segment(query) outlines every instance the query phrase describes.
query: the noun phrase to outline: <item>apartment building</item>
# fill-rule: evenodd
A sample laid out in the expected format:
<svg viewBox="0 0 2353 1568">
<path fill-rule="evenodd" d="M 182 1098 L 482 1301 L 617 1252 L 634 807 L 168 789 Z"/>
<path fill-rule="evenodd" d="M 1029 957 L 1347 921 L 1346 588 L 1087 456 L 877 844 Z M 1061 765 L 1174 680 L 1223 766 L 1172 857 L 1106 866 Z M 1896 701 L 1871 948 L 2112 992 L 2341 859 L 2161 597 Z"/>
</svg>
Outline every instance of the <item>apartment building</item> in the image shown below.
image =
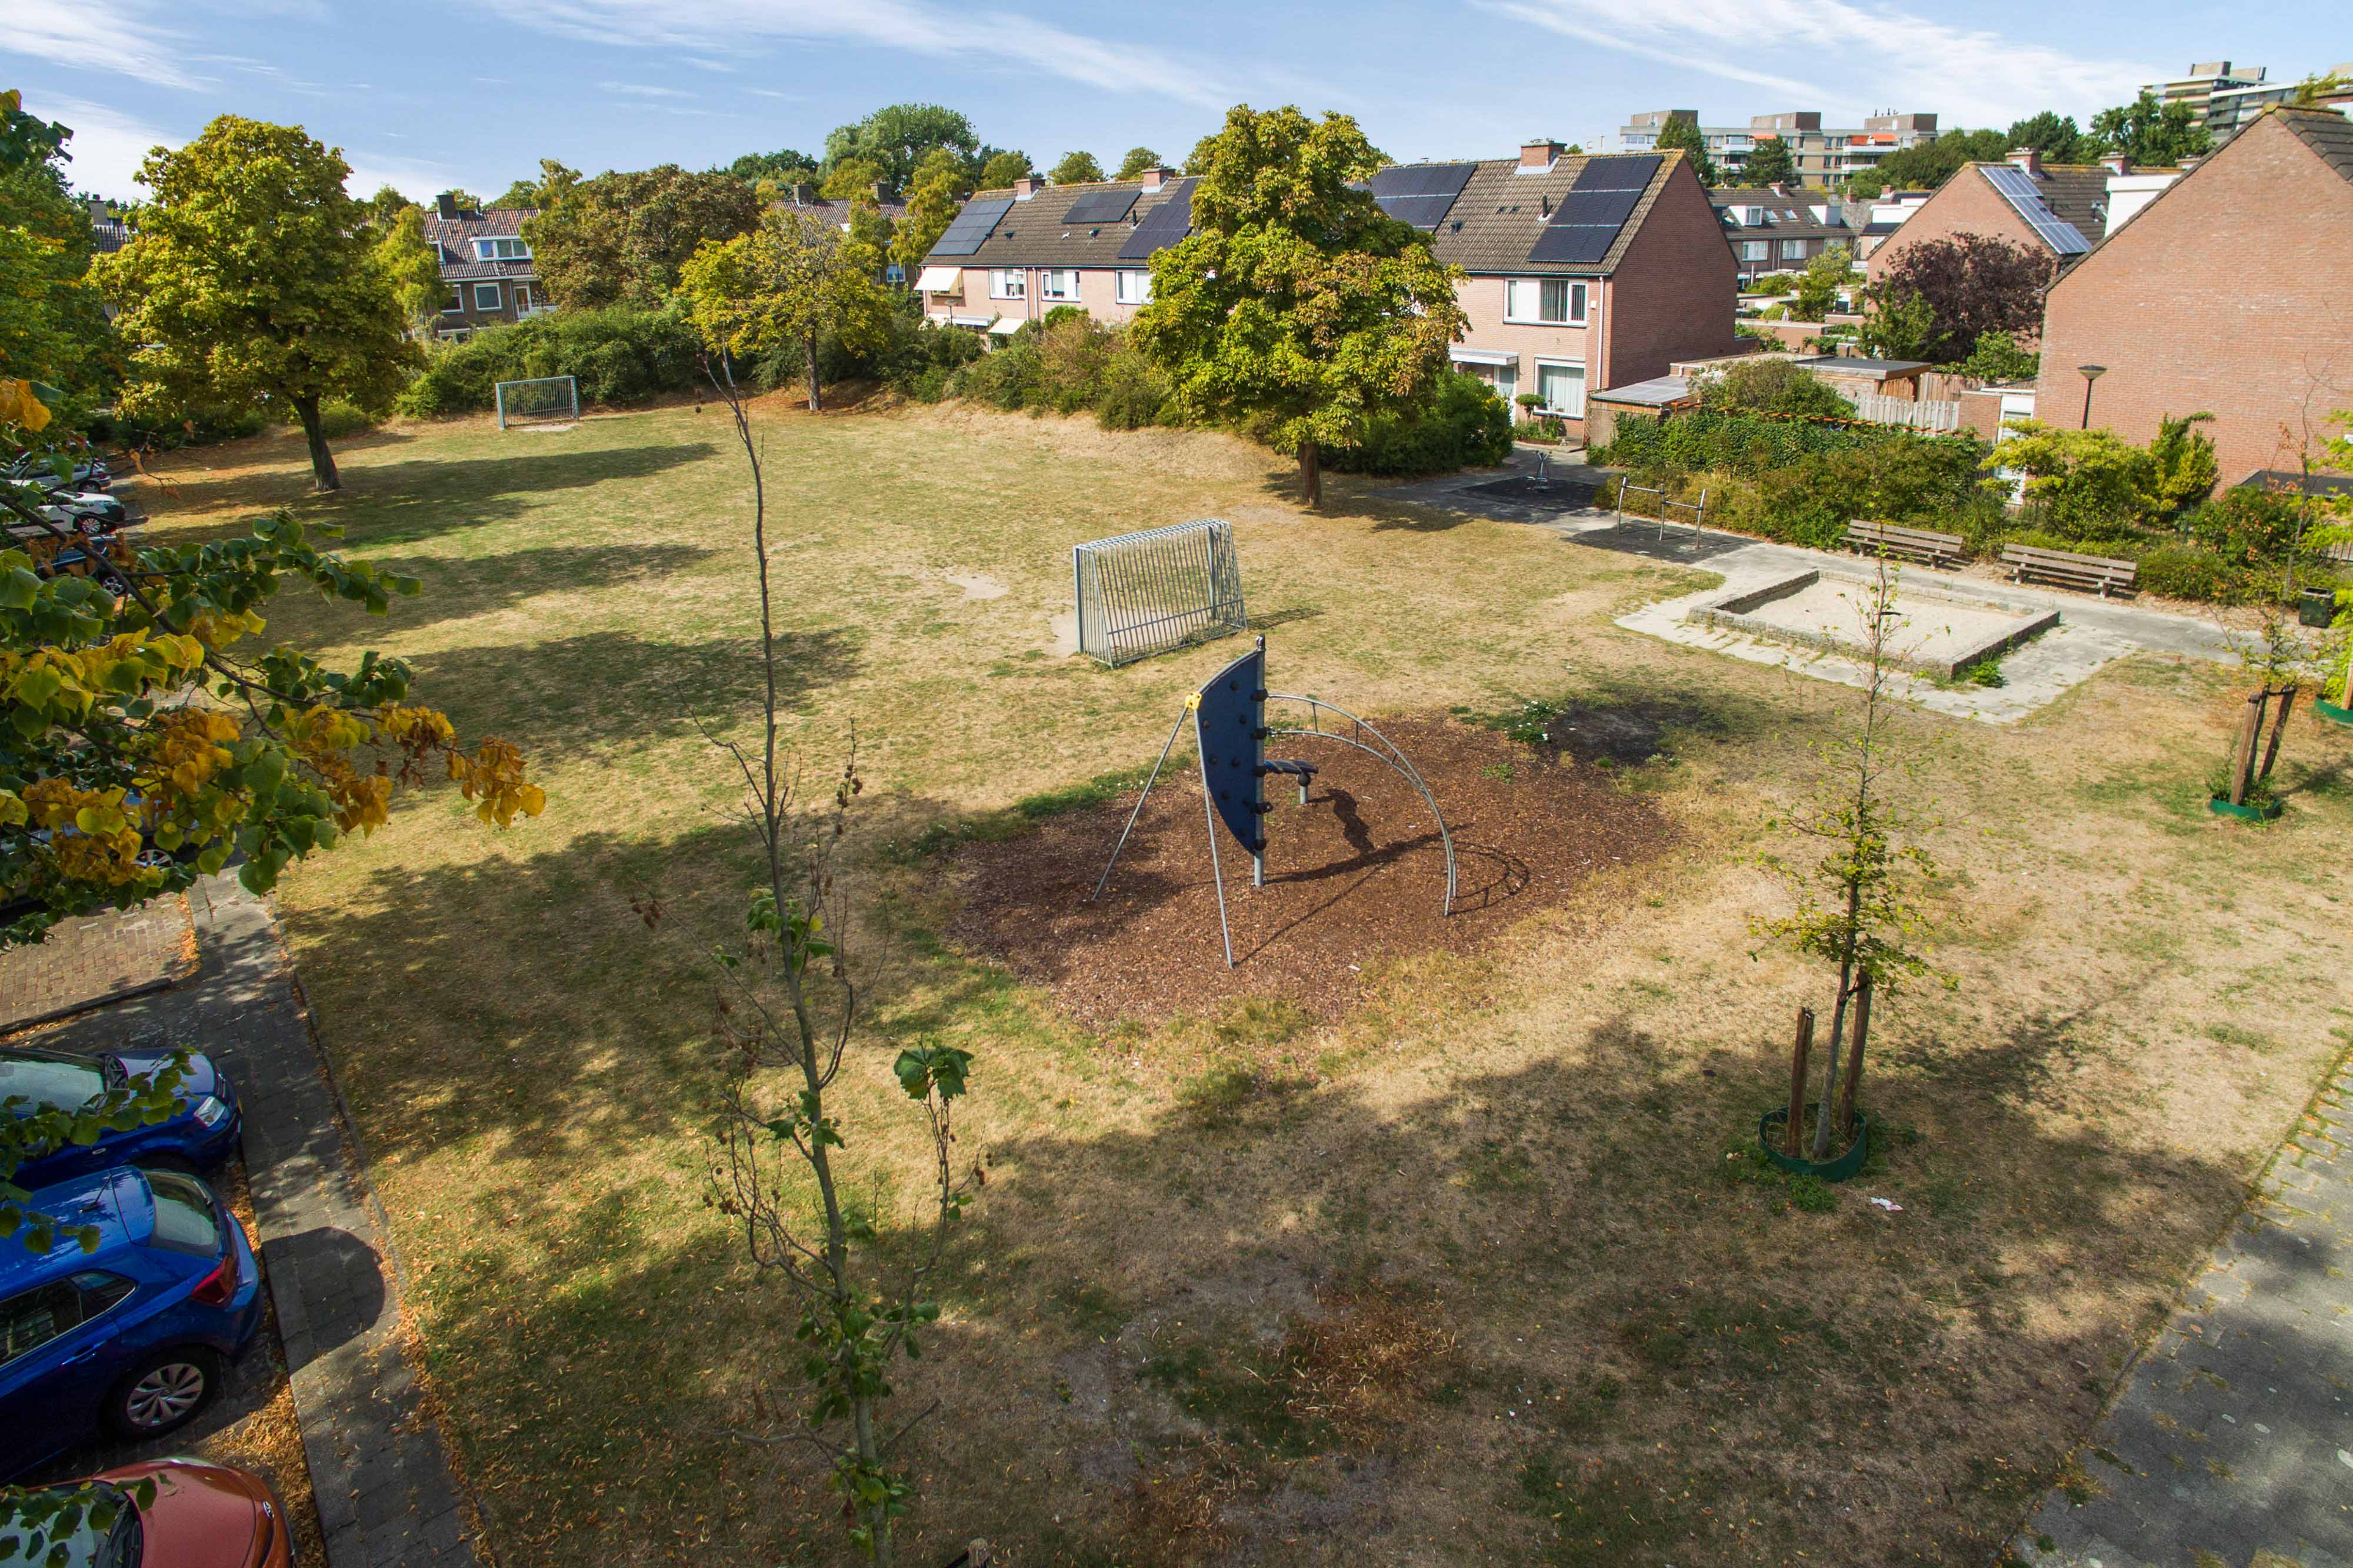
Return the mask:
<svg viewBox="0 0 2353 1568">
<path fill-rule="evenodd" d="M 1569 154 L 1554 140 L 1526 142 L 1516 158 L 1392 166 L 1369 183 L 1385 211 L 1429 234 L 1435 256 L 1464 271 L 1458 296 L 1470 325 L 1451 353 L 1457 368 L 1488 381 L 1522 417 L 1516 400 L 1525 392 L 1581 433 L 1588 392 L 1661 376 L 1672 362 L 1733 352 L 1736 268 L 1725 229 L 1686 159 L 1678 153 L 1616 157 Z M 1192 182 L 1155 168 L 1135 180 L 1060 187 L 1027 182 L 975 195 L 926 258 L 916 284 L 932 320 L 1004 336 L 1060 305 L 1076 305 L 1103 321 L 1126 321 L 1150 299 L 1150 258 L 1188 236 Z"/>
<path fill-rule="evenodd" d="M 1824 186 L 1875 168 L 1884 158 L 1900 150 L 1935 141 L 1938 133 L 1937 114 L 1888 111 L 1866 117 L 1860 128 L 1824 128 L 1820 111 L 1787 111 L 1754 116 L 1746 128 L 1699 126 L 1696 110 L 1672 110 L 1635 113 L 1619 132 L 1620 146 L 1629 153 L 1652 150 L 1668 123 L 1679 122 L 1698 126 L 1709 156 L 1727 176 L 1738 176 L 1759 141 L 1776 137 L 1788 145 L 1799 184 Z"/>
<path fill-rule="evenodd" d="M 2205 107 L 2205 125 L 2218 144 L 2230 139 L 2269 108 L 2289 103 L 2304 87 L 2301 81 L 2280 81 L 2215 89 Z M 2312 105 L 2353 114 L 2353 61 L 2340 62 L 2320 75 L 2337 85 L 2316 93 Z"/>
<path fill-rule="evenodd" d="M 460 341 L 482 327 L 514 321 L 553 308 L 542 292 L 529 246 L 522 236 L 522 224 L 538 215 L 535 208 L 462 208 L 451 193 L 441 193 L 424 216 L 425 239 L 438 254 L 441 279 L 448 291 L 434 330 L 437 338 Z"/>
<path fill-rule="evenodd" d="M 1843 245 L 1853 255 L 1860 237 L 1841 202 L 1820 192 L 1792 191 L 1786 186 L 1713 189 L 1707 193 L 1734 251 L 1738 275 L 1743 282 L 1765 274 L 1800 269 L 1832 245 Z"/>
<path fill-rule="evenodd" d="M 2304 449 L 2318 458 L 2329 414 L 2353 407 L 2353 121 L 2334 110 L 2280 107 L 2268 110 L 2121 223 L 2052 287 L 2046 304 L 2038 404 L 2042 417 L 2066 426 L 2111 429 L 2129 442 L 2147 442 L 2162 416 L 2210 412 L 2224 486 L 2263 469 L 2296 469 Z"/>
<path fill-rule="evenodd" d="M 2230 60 L 2194 63 L 2183 78 L 2142 84 L 2139 91 L 2156 97 L 2161 104 L 2186 103 L 2204 121 L 2216 97 L 2252 89 L 2263 90 L 2268 87 L 2266 67 L 2235 68 Z"/>
</svg>

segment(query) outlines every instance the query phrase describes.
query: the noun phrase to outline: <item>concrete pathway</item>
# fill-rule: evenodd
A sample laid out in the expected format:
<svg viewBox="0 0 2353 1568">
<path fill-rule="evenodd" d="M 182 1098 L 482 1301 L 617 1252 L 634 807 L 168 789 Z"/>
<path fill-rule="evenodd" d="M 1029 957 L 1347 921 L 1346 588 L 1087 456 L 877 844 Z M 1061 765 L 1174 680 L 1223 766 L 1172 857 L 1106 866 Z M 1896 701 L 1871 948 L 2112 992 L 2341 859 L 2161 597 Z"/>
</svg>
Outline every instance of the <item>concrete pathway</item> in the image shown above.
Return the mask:
<svg viewBox="0 0 2353 1568">
<path fill-rule="evenodd" d="M 117 1001 L 169 987 L 194 973 L 190 915 L 183 898 L 154 899 L 127 910 L 111 910 L 59 923 L 40 944 L 0 952 L 0 1033 L 27 1027 Z"/>
<path fill-rule="evenodd" d="M 189 894 L 203 971 L 196 982 L 76 1017 L 40 1037 L 44 1044 L 90 1050 L 132 1039 L 143 1047 L 186 1045 L 213 1054 L 238 1086 L 244 1114 L 243 1148 L 258 1230 L 331 1568 L 472 1568 L 479 1562 L 457 1481 L 401 1347 L 400 1283 L 385 1220 L 312 1036 L 275 921 L 267 906 L 226 876 L 205 879 Z"/>
<path fill-rule="evenodd" d="M 2041 1568 L 2353 1568 L 2353 1058 L 2339 1068 L 2261 1184 L 2256 1199 L 2186 1293 L 2168 1328 L 2134 1369 L 2115 1407 L 2078 1458 L 2095 1494 L 2079 1504 L 2055 1492 L 2028 1521 L 2012 1552 Z"/>
</svg>

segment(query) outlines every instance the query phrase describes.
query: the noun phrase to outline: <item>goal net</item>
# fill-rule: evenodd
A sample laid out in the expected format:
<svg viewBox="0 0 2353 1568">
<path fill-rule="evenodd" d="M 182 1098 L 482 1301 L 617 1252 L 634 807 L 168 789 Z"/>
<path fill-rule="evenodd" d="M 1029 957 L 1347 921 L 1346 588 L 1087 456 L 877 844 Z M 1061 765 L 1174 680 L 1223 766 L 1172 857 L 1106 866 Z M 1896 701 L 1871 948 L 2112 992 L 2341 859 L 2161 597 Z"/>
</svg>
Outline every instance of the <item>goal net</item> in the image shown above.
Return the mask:
<svg viewBox="0 0 2353 1568">
<path fill-rule="evenodd" d="M 575 377 L 562 376 L 497 383 L 495 386 L 499 427 L 505 430 L 511 424 L 576 419 L 579 412 Z"/>
<path fill-rule="evenodd" d="M 1073 547 L 1073 571 L 1080 650 L 1110 665 L 1119 665 L 1211 637 L 1246 629 L 1247 619 L 1232 528 L 1227 521 L 1207 520 L 1101 539 Z"/>
</svg>

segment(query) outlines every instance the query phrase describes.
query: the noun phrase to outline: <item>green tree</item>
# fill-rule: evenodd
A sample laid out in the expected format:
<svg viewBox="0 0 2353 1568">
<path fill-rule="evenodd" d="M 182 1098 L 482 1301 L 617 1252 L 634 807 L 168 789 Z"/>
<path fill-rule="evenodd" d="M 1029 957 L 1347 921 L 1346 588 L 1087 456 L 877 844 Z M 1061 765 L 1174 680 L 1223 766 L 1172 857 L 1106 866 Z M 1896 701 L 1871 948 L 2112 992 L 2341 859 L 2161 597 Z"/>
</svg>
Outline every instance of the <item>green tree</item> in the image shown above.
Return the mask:
<svg viewBox="0 0 2353 1568">
<path fill-rule="evenodd" d="M 121 372 L 119 343 L 105 314 L 103 299 L 89 277 L 95 244 L 88 212 L 69 194 L 66 170 L 70 129 L 23 113 L 17 92 L 0 93 L 0 376 L 42 383 L 86 399 L 111 386 Z"/>
<path fill-rule="evenodd" d="M 2039 354 L 2022 346 L 2013 332 L 1989 330 L 1979 334 L 1970 353 L 1958 367 L 1961 374 L 1986 384 L 2029 382 L 2039 374 Z"/>
<path fill-rule="evenodd" d="M 565 170 L 543 181 L 543 203 L 541 214 L 522 226 L 542 280 L 556 302 L 584 309 L 620 303 L 658 310 L 678 285 L 680 268 L 704 242 L 732 238 L 748 232 L 759 222 L 762 204 L 754 189 L 728 173 L 691 173 L 673 163 L 641 172 L 607 173 L 584 180 Z"/>
<path fill-rule="evenodd" d="M 1695 122 L 1672 118 L 1659 132 L 1655 145 L 1660 151 L 1679 150 L 1686 153 L 1703 185 L 1713 187 L 1719 184 L 1719 173 L 1707 152 L 1704 136 Z"/>
<path fill-rule="evenodd" d="M 888 184 L 887 174 L 880 163 L 867 158 L 850 158 L 835 164 L 820 189 L 820 195 L 828 199 L 872 205 L 876 204 L 876 186 Z"/>
<path fill-rule="evenodd" d="M 415 205 L 409 197 L 390 184 L 384 184 L 371 196 L 359 204 L 364 221 L 373 226 L 384 227 L 395 221 L 402 211 Z"/>
<path fill-rule="evenodd" d="M 1746 184 L 1760 187 L 1783 184 L 1793 180 L 1796 175 L 1795 162 L 1787 142 L 1780 137 L 1766 137 L 1757 141 L 1746 162 L 1741 177 Z"/>
<path fill-rule="evenodd" d="M 1915 844 L 1905 843 L 1918 826 L 1894 786 L 1899 763 L 1892 749 L 1893 685 L 1904 621 L 1898 606 L 1898 575 L 1883 557 L 1854 599 L 1854 631 L 1866 679 L 1854 727 L 1823 756 L 1813 798 L 1790 815 L 1789 826 L 1825 847 L 1811 866 L 1792 865 L 1771 854 L 1763 862 L 1784 879 L 1796 901 L 1791 914 L 1750 922 L 1755 934 L 1788 941 L 1800 953 L 1837 964 L 1839 976 L 1809 1158 L 1820 1162 L 1851 1139 L 1853 1096 L 1867 1044 L 1872 1000 L 1930 973 L 1915 946 L 1929 927 L 1917 890 L 1937 875 L 1934 861 Z M 1843 1040 L 1851 1018 L 1854 1028 L 1851 1047 Z"/>
<path fill-rule="evenodd" d="M 447 290 L 441 280 L 438 253 L 425 238 L 423 210 L 411 205 L 392 219 L 375 247 L 375 261 L 389 281 L 405 320 L 413 327 L 421 327 L 438 316 Z"/>
<path fill-rule="evenodd" d="M 767 180 L 786 188 L 797 183 L 817 184 L 819 180 L 819 159 L 794 149 L 781 149 L 771 153 L 744 154 L 734 160 L 725 171 L 748 184 Z"/>
<path fill-rule="evenodd" d="M 1073 152 L 1067 154 L 1054 165 L 1048 177 L 1051 184 L 1059 185 L 1100 183 L 1106 178 L 1101 165 L 1092 154 L 1084 152 Z"/>
<path fill-rule="evenodd" d="M 1855 280 L 1851 251 L 1844 244 L 1831 244 L 1811 259 L 1798 279 L 1789 314 L 1796 320 L 1818 322 L 1823 321 L 1841 292 Z"/>
<path fill-rule="evenodd" d="M 1936 337 L 1936 310 L 1928 300 L 1917 291 L 1900 291 L 1874 286 L 1864 294 L 1864 320 L 1857 340 L 1867 353 L 1879 358 L 1915 360 L 1927 358 Z"/>
<path fill-rule="evenodd" d="M 2103 429 L 2070 429 L 2037 420 L 2018 420 L 2009 426 L 2014 434 L 1984 460 L 1989 472 L 2000 468 L 2026 476 L 2023 504 L 2034 525 L 2071 539 L 2101 540 L 2123 537 L 2156 513 L 2155 465 L 2149 453 Z"/>
<path fill-rule="evenodd" d="M 520 178 L 512 182 L 509 187 L 490 205 L 493 208 L 505 210 L 532 209 L 541 205 L 541 186 L 539 182 L 524 178 Z"/>
<path fill-rule="evenodd" d="M 1018 180 L 1034 177 L 1034 167 L 1026 153 L 1009 151 L 997 153 L 985 162 L 977 178 L 979 188 L 1001 189 L 1009 187 Z"/>
<path fill-rule="evenodd" d="M 2136 165 L 2173 165 L 2185 157 L 2202 155 L 2211 151 L 2211 138 L 2195 109 L 2186 101 L 2162 103 L 2146 89 L 2131 104 L 2103 110 L 2093 118 L 2090 135 L 2106 151 L 2121 153 Z"/>
<path fill-rule="evenodd" d="M 944 147 L 976 168 L 986 152 L 965 114 L 935 104 L 901 103 L 879 109 L 856 122 L 838 127 L 827 135 L 822 165 L 828 174 L 846 160 L 861 159 L 877 165 L 892 195 L 903 190 L 924 154 Z"/>
<path fill-rule="evenodd" d="M 1448 345 L 1468 327 L 1453 287 L 1459 273 L 1436 260 L 1421 233 L 1386 216 L 1361 184 L 1387 162 L 1349 116 L 1334 113 L 1314 121 L 1293 106 L 1261 112 L 1240 105 L 1228 112 L 1223 130 L 1197 147 L 1191 237 L 1152 258 L 1153 296 L 1130 330 L 1141 351 L 1170 375 L 1179 405 L 1198 416 L 1249 423 L 1298 459 L 1304 499 L 1321 505 L 1320 454 L 1361 445 L 1375 417 L 1426 410 L 1449 370 Z"/>
<path fill-rule="evenodd" d="M 1968 163 L 2000 161 L 2009 150 L 2009 139 L 2003 132 L 1990 130 L 1972 132 L 1957 129 L 1944 133 L 1931 142 L 1898 150 L 1878 163 L 1881 189 L 1935 190 Z"/>
<path fill-rule="evenodd" d="M 2046 110 L 2011 123 L 2007 135 L 2010 149 L 2032 148 L 2048 163 L 2065 164 L 2086 164 L 2095 162 L 2099 153 L 2098 144 L 2080 132 L 2073 117 Z"/>
<path fill-rule="evenodd" d="M 401 309 L 344 184 L 349 170 L 342 157 L 295 129 L 224 115 L 180 150 L 156 149 L 143 163 L 140 178 L 155 195 L 140 214 L 140 235 L 123 249 L 93 264 L 100 287 L 122 307 L 117 327 L 137 348 L 123 406 L 135 415 L 177 410 L 224 397 L 275 395 L 293 410 L 306 433 L 316 487 L 329 492 L 341 486 L 319 414 L 325 399 L 343 399 L 370 413 L 385 413 L 422 355 L 406 336 Z"/>
<path fill-rule="evenodd" d="M 782 346 L 798 346 L 805 351 L 808 408 L 821 412 L 818 347 L 821 337 L 834 339 L 854 354 L 881 347 L 889 336 L 891 299 L 878 280 L 882 259 L 878 249 L 815 213 L 783 206 L 770 210 L 754 233 L 725 241 L 707 243 L 684 267 L 680 286 L 691 319 L 707 345 L 737 359 Z"/>
<path fill-rule="evenodd" d="M 918 166 L 910 189 L 904 218 L 898 225 L 891 244 L 891 257 L 911 271 L 919 267 L 953 220 L 972 190 L 969 173 L 962 160 L 947 149 L 934 149 Z"/>
<path fill-rule="evenodd" d="M 1120 180 L 1128 180 L 1139 177 L 1145 170 L 1163 164 L 1160 155 L 1148 147 L 1139 145 L 1129 150 L 1123 159 L 1114 178 Z"/>
<path fill-rule="evenodd" d="M 2157 519 L 2169 521 L 2210 499 L 2221 477 L 2215 442 L 2197 426 L 2214 421 L 2211 413 L 2201 412 L 2182 416 L 2160 416 L 2159 429 L 2149 443 L 2150 468 L 2147 494 L 2151 511 Z"/>
</svg>

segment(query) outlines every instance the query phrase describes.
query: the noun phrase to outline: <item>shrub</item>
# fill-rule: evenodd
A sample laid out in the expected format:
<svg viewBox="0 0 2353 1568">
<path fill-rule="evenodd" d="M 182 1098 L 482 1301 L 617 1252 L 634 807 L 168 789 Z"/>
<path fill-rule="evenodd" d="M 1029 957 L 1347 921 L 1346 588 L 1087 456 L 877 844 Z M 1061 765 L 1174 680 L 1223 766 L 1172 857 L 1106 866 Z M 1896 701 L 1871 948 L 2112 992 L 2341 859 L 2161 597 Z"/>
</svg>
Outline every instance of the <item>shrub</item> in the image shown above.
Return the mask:
<svg viewBox="0 0 2353 1568">
<path fill-rule="evenodd" d="M 1028 323 L 1003 346 L 961 367 L 946 379 L 946 395 L 978 402 L 1008 412 L 1032 407 L 1039 396 L 1039 369 L 1036 325 Z"/>
<path fill-rule="evenodd" d="M 1131 430 L 1161 423 L 1168 418 L 1173 390 L 1166 375 L 1121 335 L 1106 356 L 1102 368 L 1101 391 L 1094 406 L 1100 422 L 1108 430 Z"/>
<path fill-rule="evenodd" d="M 1700 396 L 1703 408 L 1840 418 L 1851 417 L 1855 410 L 1850 401 L 1793 361 L 1778 357 L 1761 357 L 1735 363 L 1702 382 Z"/>
<path fill-rule="evenodd" d="M 1363 445 L 1330 454 L 1327 465 L 1336 470 L 1389 476 L 1426 474 L 1503 462 L 1510 454 L 1513 437 L 1509 410 L 1489 384 L 1472 375 L 1451 373 L 1442 378 L 1431 407 L 1418 416 L 1376 418 Z"/>
<path fill-rule="evenodd" d="M 2073 430 L 2027 419 L 2016 423 L 2017 437 L 2000 447 L 2000 466 L 2028 475 L 2021 514 L 2030 525 L 2072 540 L 2107 542 L 2128 536 L 2157 510 L 2151 493 L 2155 469 L 2149 454 L 2105 430 Z"/>
<path fill-rule="evenodd" d="M 404 413 L 430 416 L 491 409 L 496 382 L 568 374 L 576 377 L 581 404 L 621 405 L 643 401 L 662 393 L 692 390 L 700 383 L 699 339 L 681 316 L 617 306 L 598 310 L 562 310 L 482 331 L 465 341 L 429 349 L 427 369 L 401 395 L 397 405 Z"/>
<path fill-rule="evenodd" d="M 1988 331 L 1979 334 L 1969 354 L 1959 365 L 1960 374 L 1988 384 L 2021 382 L 2033 380 L 2039 373 L 2039 354 L 2020 345 L 2017 336 L 2010 331 Z"/>
<path fill-rule="evenodd" d="M 1092 408 L 1100 401 L 1105 367 L 1118 335 L 1081 312 L 1063 306 L 1050 313 L 1037 338 L 1037 406 L 1068 415 Z"/>
<path fill-rule="evenodd" d="M 1719 468 L 1748 479 L 1790 466 L 1809 454 L 1858 448 L 1886 443 L 1909 443 L 1949 451 L 1957 463 L 1964 454 L 1974 466 L 1986 448 L 1972 437 L 1928 437 L 1892 427 L 1825 419 L 1795 418 L 1745 410 L 1704 408 L 1659 420 L 1631 419 L 1620 422 L 1614 440 L 1593 455 L 1595 462 L 1630 468 L 1651 478 L 1663 472 Z"/>
<path fill-rule="evenodd" d="M 2241 564 L 2283 561 L 2295 549 L 2302 510 L 2299 499 L 2251 487 L 2232 488 L 2200 508 L 2187 519 L 2189 536 L 2230 562 Z"/>
</svg>

